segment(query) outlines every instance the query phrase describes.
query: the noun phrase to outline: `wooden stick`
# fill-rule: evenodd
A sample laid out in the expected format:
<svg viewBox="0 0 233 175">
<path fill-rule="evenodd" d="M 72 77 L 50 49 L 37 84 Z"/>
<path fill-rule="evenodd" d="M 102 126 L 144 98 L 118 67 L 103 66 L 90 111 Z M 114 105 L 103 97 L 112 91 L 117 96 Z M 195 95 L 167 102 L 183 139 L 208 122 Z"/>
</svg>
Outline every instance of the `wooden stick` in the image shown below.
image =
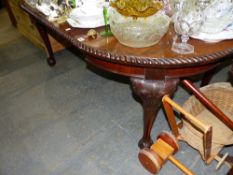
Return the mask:
<svg viewBox="0 0 233 175">
<path fill-rule="evenodd" d="M 191 90 L 194 95 L 201 101 L 203 105 L 207 107 L 211 112 L 215 114 L 215 116 L 219 119 L 233 131 L 233 121 L 228 117 L 215 105 L 200 91 L 197 87 L 188 80 L 183 80 L 182 83 L 190 90 Z"/>
<path fill-rule="evenodd" d="M 163 104 L 167 117 L 168 121 L 172 131 L 176 138 L 177 137 L 179 136 L 179 132 L 175 117 L 175 115 L 171 105 L 166 101 L 166 100 L 167 99 L 162 100 Z"/>
<path fill-rule="evenodd" d="M 171 105 L 176 109 L 182 113 L 183 115 L 184 113 L 184 117 L 188 119 L 191 123 L 198 127 L 199 129 L 205 133 L 208 131 L 209 131 L 209 129 L 211 126 L 204 124 L 195 117 L 186 111 L 180 106 L 172 100 L 166 95 L 165 95 L 162 100 L 167 102 Z"/>
<path fill-rule="evenodd" d="M 194 173 L 185 166 L 179 161 L 172 156 L 169 156 L 168 159 L 169 160 L 180 169 L 185 173 L 188 175 L 196 175 Z"/>
<path fill-rule="evenodd" d="M 230 153 L 226 153 L 223 157 L 220 157 L 217 155 L 214 157 L 216 161 L 217 159 L 218 163 L 216 167 L 216 170 L 219 169 L 222 164 L 225 163 L 225 165 L 229 168 L 233 167 L 232 166 L 231 164 L 225 161 L 227 157 L 229 154 Z"/>
<path fill-rule="evenodd" d="M 208 159 L 212 156 L 211 155 L 212 139 L 213 130 L 212 125 L 206 133 L 204 133 L 203 137 L 203 141 L 204 151 L 203 149 L 204 153 L 204 159 L 207 164 Z"/>
</svg>

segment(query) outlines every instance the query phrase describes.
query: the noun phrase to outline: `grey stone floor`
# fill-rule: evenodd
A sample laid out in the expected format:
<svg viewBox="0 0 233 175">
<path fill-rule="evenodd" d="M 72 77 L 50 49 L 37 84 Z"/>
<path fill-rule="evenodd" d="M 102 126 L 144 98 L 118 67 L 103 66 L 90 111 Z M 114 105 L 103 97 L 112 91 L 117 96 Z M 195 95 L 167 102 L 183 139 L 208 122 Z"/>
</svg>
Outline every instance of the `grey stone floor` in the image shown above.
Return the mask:
<svg viewBox="0 0 233 175">
<path fill-rule="evenodd" d="M 0 175 L 119 175 L 150 175 L 147 171 L 143 169 L 137 158 L 138 150 L 137 143 L 142 133 L 142 106 L 133 98 L 128 80 L 105 73 L 101 73 L 88 69 L 85 63 L 79 54 L 65 50 L 56 54 L 57 64 L 53 69 L 47 65 L 45 59 L 47 55 L 19 34 L 14 28 L 10 27 L 8 19 L 4 10 L 0 10 L 0 80 Z M 208 166 L 204 164 L 198 152 L 180 141 L 181 149 L 175 156 L 189 167 L 198 175 L 221 175 L 226 174 L 228 168 L 223 165 L 219 171 L 215 171 L 216 161 Z M 153 139 L 162 130 L 170 130 L 161 109 L 156 120 L 152 133 Z M 179 175 L 183 173 L 168 161 L 158 175 Z M 229 67 L 225 66 L 222 70 L 215 75 L 211 82 L 225 81 Z M 180 103 L 184 102 L 188 95 L 185 90 L 179 87 L 174 99 Z M 232 147 L 222 150 L 233 153 Z M 2 28 L 7 25 L 7 29 Z"/>
</svg>

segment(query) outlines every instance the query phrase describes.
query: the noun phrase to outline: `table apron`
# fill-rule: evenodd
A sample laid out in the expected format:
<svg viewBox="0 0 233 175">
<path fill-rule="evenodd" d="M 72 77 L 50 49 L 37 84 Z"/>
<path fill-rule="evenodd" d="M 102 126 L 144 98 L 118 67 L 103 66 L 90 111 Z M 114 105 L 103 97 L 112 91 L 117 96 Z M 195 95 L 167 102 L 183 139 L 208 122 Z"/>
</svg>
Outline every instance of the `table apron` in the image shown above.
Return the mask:
<svg viewBox="0 0 233 175">
<path fill-rule="evenodd" d="M 92 65 L 93 66 L 106 71 L 117 74 L 130 77 L 142 78 L 150 80 L 157 80 L 167 78 L 178 78 L 191 76 L 203 73 L 208 71 L 214 68 L 220 64 L 221 63 L 214 63 L 203 65 L 189 67 L 175 68 L 163 68 L 161 65 L 161 68 L 149 68 L 133 66 L 122 64 L 115 63 L 107 61 L 106 61 L 87 55 L 85 59 L 86 59 L 87 63 Z"/>
</svg>

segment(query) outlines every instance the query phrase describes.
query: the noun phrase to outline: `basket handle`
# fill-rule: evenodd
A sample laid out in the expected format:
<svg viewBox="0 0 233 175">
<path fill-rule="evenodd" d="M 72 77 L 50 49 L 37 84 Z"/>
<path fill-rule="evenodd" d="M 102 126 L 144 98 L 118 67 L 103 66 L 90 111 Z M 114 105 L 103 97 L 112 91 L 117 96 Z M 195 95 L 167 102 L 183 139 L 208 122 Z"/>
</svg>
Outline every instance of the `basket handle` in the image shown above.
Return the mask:
<svg viewBox="0 0 233 175">
<path fill-rule="evenodd" d="M 184 115 L 183 117 L 187 119 L 190 123 L 197 127 L 203 134 L 203 138 L 204 156 L 206 162 L 210 157 L 211 148 L 212 132 L 212 126 L 204 124 L 204 123 L 199 120 L 191 114 L 184 110 L 181 106 L 176 103 L 167 95 L 166 95 L 162 98 L 162 102 L 168 119 L 169 124 L 174 135 L 177 137 L 180 135 L 179 132 L 178 126 L 177 126 L 174 112 L 173 107 L 178 111 Z"/>
<path fill-rule="evenodd" d="M 186 87 L 187 88 L 199 99 L 202 104 L 206 107 L 220 120 L 229 128 L 233 131 L 233 121 L 228 117 L 215 105 L 198 89 L 195 85 L 190 82 L 192 81 L 187 80 L 183 80 L 182 82 Z"/>
</svg>

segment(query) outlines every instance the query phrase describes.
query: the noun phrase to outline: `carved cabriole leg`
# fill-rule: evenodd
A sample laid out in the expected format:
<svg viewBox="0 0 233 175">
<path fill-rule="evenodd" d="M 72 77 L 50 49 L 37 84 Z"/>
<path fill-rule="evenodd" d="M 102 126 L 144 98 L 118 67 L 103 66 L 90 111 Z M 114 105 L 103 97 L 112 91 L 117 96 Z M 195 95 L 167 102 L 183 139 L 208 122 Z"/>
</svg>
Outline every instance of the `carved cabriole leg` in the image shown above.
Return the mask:
<svg viewBox="0 0 233 175">
<path fill-rule="evenodd" d="M 232 62 L 230 71 L 229 72 L 229 80 L 233 86 L 233 62 Z"/>
<path fill-rule="evenodd" d="M 145 147 L 149 148 L 152 144 L 153 142 L 151 138 L 151 132 L 157 113 L 158 112 L 161 105 L 161 103 L 162 97 L 166 94 L 172 95 L 176 89 L 177 84 L 179 80 L 177 79 L 154 80 L 146 80 L 138 78 L 131 78 L 132 86 L 134 92 L 137 96 L 141 98 L 144 114 L 144 127 L 143 136 L 139 142 L 139 147 L 141 148 L 145 148 Z"/>
<path fill-rule="evenodd" d="M 232 77 L 233 75 L 233 63 L 232 63 L 230 72 L 231 74 Z"/>
<path fill-rule="evenodd" d="M 46 47 L 47 51 L 49 55 L 47 59 L 47 64 L 48 62 L 49 66 L 54 66 L 56 64 L 56 60 L 55 60 L 53 51 L 51 45 L 48 35 L 47 31 L 46 30 L 43 26 L 39 24 L 31 17 L 31 20 L 36 27 L 42 39 L 43 40 Z"/>
<path fill-rule="evenodd" d="M 201 82 L 201 86 L 200 84 L 201 87 L 208 85 L 213 76 L 217 71 L 217 68 L 215 68 L 210 70 L 206 72 L 205 72 Z"/>
<path fill-rule="evenodd" d="M 3 2 L 6 9 L 8 13 L 9 19 L 10 17 L 11 22 L 14 27 L 17 27 L 17 22 L 11 8 L 9 4 L 8 0 L 4 0 L 1 2 Z"/>
</svg>

